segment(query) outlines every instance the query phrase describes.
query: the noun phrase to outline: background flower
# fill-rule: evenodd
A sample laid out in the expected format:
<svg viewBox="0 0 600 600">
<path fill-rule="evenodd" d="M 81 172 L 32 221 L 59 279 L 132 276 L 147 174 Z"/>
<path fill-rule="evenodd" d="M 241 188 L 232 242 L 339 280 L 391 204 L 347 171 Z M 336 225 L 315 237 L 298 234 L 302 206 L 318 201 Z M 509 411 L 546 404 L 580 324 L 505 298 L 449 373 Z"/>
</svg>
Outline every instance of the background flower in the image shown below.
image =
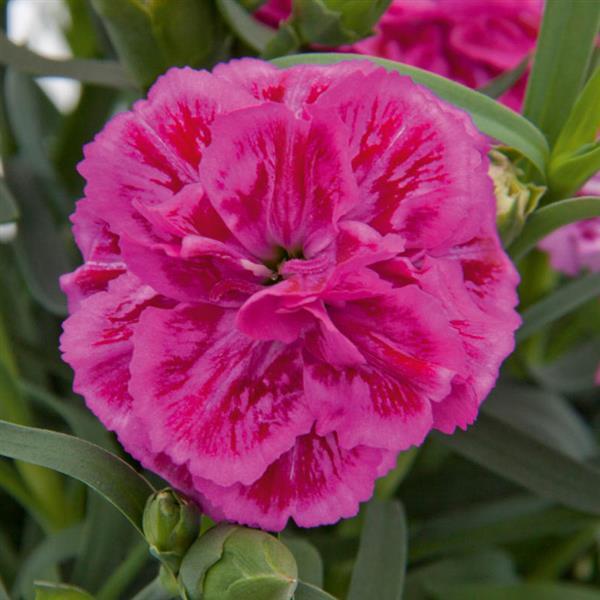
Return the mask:
<svg viewBox="0 0 600 600">
<path fill-rule="evenodd" d="M 353 515 L 372 492 L 374 479 L 390 469 L 398 452 L 421 443 L 432 427 L 448 433 L 471 424 L 497 376 L 499 364 L 513 348 L 517 274 L 500 247 L 495 225 L 495 200 L 487 169 L 487 144 L 467 116 L 408 79 L 361 61 L 330 67 L 301 66 L 282 71 L 264 62 L 248 59 L 218 66 L 213 72 L 173 69 L 131 111 L 116 116 L 86 149 L 80 171 L 88 183 L 73 219 L 76 238 L 87 262 L 62 280 L 73 315 L 64 323 L 63 356 L 75 370 L 75 388 L 133 456 L 199 501 L 211 515 L 277 531 L 292 517 L 301 526 L 315 526 Z"/>
<path fill-rule="evenodd" d="M 339 50 L 387 58 L 428 70 L 473 88 L 483 86 L 499 75 L 517 67 L 534 48 L 541 20 L 543 0 L 394 0 L 377 25 L 375 35 Z M 271 0 L 257 11 L 257 17 L 274 27 L 291 13 L 292 0 Z M 520 110 L 527 80 L 526 74 L 507 92 L 499 99 L 514 110 Z"/>
</svg>

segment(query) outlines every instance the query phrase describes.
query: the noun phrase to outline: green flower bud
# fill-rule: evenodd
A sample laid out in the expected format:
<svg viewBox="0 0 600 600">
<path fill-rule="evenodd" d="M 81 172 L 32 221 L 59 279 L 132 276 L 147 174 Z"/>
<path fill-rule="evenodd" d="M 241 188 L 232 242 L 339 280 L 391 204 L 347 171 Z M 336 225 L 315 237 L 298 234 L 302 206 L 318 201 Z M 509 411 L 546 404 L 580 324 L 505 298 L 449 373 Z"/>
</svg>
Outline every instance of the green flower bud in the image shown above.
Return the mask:
<svg viewBox="0 0 600 600">
<path fill-rule="evenodd" d="M 536 208 L 546 188 L 525 182 L 520 179 L 524 173 L 514 165 L 506 155 L 496 150 L 492 150 L 489 155 L 490 159 L 489 174 L 493 181 L 497 205 L 497 224 L 501 239 L 506 248 L 518 235 L 522 229 L 527 218 Z"/>
<path fill-rule="evenodd" d="M 170 488 L 166 488 L 151 495 L 146 504 L 143 519 L 143 528 L 144 534 L 150 546 L 150 552 L 170 569 L 173 573 L 177 573 L 182 560 L 186 552 L 198 535 L 199 530 L 200 516 L 196 507 L 189 501 Z"/>
<path fill-rule="evenodd" d="M 259 598 L 263 600 L 291 600 L 297 587 L 297 566 L 293 556 L 286 546 L 276 538 L 262 531 L 221 523 L 199 538 L 189 550 L 181 566 L 180 575 L 180 583 L 190 600 L 241 600 L 249 598 Z"/>
</svg>

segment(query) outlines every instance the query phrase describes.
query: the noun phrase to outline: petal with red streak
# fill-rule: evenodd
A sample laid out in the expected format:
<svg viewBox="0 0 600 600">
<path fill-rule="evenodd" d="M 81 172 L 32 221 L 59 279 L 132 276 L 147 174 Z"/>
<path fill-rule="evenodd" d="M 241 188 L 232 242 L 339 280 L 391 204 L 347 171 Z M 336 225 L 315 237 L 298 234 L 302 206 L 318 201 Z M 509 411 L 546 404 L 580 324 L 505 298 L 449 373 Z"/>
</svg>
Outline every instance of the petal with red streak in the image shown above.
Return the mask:
<svg viewBox="0 0 600 600">
<path fill-rule="evenodd" d="M 131 367 L 130 392 L 135 399 L 134 410 L 148 432 L 154 452 L 165 452 L 175 464 L 186 464 L 195 476 L 204 477 L 223 485 L 239 482 L 249 483 L 257 479 L 273 461 L 292 446 L 296 437 L 311 430 L 312 419 L 306 406 L 302 384 L 302 356 L 298 347 L 279 344 L 258 342 L 239 333 L 234 326 L 235 311 L 206 304 L 183 305 L 172 311 L 146 311 L 134 340 L 135 349 Z"/>
<path fill-rule="evenodd" d="M 376 448 L 361 446 L 347 450 L 340 447 L 334 433 L 324 437 L 311 433 L 298 438 L 293 448 L 271 464 L 263 476 L 249 486 L 238 484 L 227 487 L 218 486 L 209 481 L 195 480 L 197 487 L 205 497 L 204 510 L 210 514 L 251 526 L 256 526 L 274 531 L 282 531 L 290 517 L 301 527 L 310 527 L 337 522 L 340 518 L 348 518 L 357 514 L 360 502 L 368 500 L 372 495 L 375 479 L 392 464 L 389 452 Z"/>
<path fill-rule="evenodd" d="M 320 434 L 337 431 L 342 446 L 348 448 L 358 444 L 375 445 L 395 450 L 402 450 L 414 444 L 420 444 L 431 427 L 431 402 L 438 402 L 450 393 L 453 378 L 464 366 L 465 354 L 458 335 L 444 316 L 442 307 L 435 299 L 411 285 L 394 291 L 388 295 L 347 303 L 344 308 L 330 308 L 329 313 L 334 324 L 356 347 L 368 362 L 363 366 L 339 368 L 315 360 L 307 362 L 305 369 L 305 388 L 308 400 L 314 404 L 317 421 L 317 430 Z"/>
<path fill-rule="evenodd" d="M 409 79 L 382 69 L 366 76 L 359 74 L 347 78 L 324 93 L 315 104 L 319 109 L 341 118 L 349 129 L 352 166 L 359 186 L 361 201 L 350 214 L 351 218 L 369 223 L 382 233 L 396 232 L 403 234 L 408 247 L 434 247 L 449 239 L 467 240 L 472 234 L 472 230 L 480 221 L 473 216 L 482 210 L 494 210 L 495 202 L 492 186 L 487 174 L 486 146 L 482 137 L 469 122 L 465 113 L 440 103 L 432 94 Z"/>
<path fill-rule="evenodd" d="M 206 151 L 201 174 L 201 181 L 213 205 L 229 228 L 248 250 L 264 261 L 276 261 L 282 248 L 292 254 L 300 252 L 309 258 L 329 244 L 333 238 L 336 221 L 357 199 L 354 181 L 349 166 L 343 129 L 328 120 L 315 119 L 310 123 L 296 119 L 287 107 L 272 103 L 242 110 L 216 118 L 213 128 L 214 141 Z"/>
<path fill-rule="evenodd" d="M 139 322 L 140 315 L 150 307 L 170 306 L 168 302 L 149 287 L 143 285 L 133 276 L 123 275 L 110 283 L 107 291 L 98 293 L 82 301 L 79 309 L 64 322 L 61 346 L 64 359 L 75 371 L 74 390 L 85 398 L 87 405 L 109 429 L 124 430 L 128 428 L 132 401 L 128 388 L 130 374 L 129 369 L 133 347 L 131 337 Z"/>
</svg>

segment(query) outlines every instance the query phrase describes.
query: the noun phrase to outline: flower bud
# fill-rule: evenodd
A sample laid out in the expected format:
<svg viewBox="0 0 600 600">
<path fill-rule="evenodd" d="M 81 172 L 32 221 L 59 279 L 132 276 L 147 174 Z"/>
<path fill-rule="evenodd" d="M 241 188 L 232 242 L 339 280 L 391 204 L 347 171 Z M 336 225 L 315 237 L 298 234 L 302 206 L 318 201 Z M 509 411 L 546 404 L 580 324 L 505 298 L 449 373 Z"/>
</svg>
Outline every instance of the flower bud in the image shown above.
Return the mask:
<svg viewBox="0 0 600 600">
<path fill-rule="evenodd" d="M 182 564 L 180 572 L 180 583 L 191 600 L 241 600 L 247 598 L 259 598 L 263 600 L 289 600 L 293 597 L 297 584 L 297 568 L 295 560 L 288 548 L 276 538 L 262 531 L 221 523 L 201 536 L 189 550 Z"/>
<path fill-rule="evenodd" d="M 193 504 L 170 488 L 153 493 L 147 501 L 143 517 L 143 528 L 144 534 L 150 546 L 150 552 L 176 574 L 187 550 L 196 538 L 199 531 L 199 513 Z"/>
<path fill-rule="evenodd" d="M 534 211 L 546 188 L 529 183 L 524 183 L 520 178 L 524 173 L 514 165 L 506 155 L 496 150 L 492 150 L 489 155 L 490 161 L 489 174 L 493 181 L 497 205 L 497 224 L 501 239 L 506 248 L 518 235 L 522 229 L 528 216 Z"/>
</svg>

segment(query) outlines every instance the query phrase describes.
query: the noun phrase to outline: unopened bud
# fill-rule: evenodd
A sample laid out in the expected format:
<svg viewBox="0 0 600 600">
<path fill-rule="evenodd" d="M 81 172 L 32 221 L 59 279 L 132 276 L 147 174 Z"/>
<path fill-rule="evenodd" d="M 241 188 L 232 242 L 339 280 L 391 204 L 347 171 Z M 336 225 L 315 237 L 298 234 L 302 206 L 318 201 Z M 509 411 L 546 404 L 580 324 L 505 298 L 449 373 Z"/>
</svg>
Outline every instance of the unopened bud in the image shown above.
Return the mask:
<svg viewBox="0 0 600 600">
<path fill-rule="evenodd" d="M 523 172 L 514 165 L 507 156 L 496 150 L 492 150 L 489 155 L 490 159 L 489 175 L 493 179 L 497 206 L 497 224 L 499 233 L 505 247 L 509 245 L 519 234 L 525 223 L 527 218 L 536 208 L 545 188 L 531 183 L 522 182 Z"/>
<path fill-rule="evenodd" d="M 288 548 L 276 538 L 262 531 L 226 524 L 220 524 L 201 536 L 189 550 L 182 564 L 180 572 L 180 583 L 191 600 L 241 600 L 247 598 L 259 598 L 263 600 L 291 600 L 297 587 L 297 568 L 295 560 Z"/>
<path fill-rule="evenodd" d="M 172 489 L 168 488 L 154 493 L 147 501 L 143 517 L 143 526 L 144 534 L 150 546 L 150 552 L 170 569 L 173 573 L 177 573 L 182 560 L 186 552 L 198 535 L 200 518 L 197 508 L 189 501 Z"/>
</svg>

